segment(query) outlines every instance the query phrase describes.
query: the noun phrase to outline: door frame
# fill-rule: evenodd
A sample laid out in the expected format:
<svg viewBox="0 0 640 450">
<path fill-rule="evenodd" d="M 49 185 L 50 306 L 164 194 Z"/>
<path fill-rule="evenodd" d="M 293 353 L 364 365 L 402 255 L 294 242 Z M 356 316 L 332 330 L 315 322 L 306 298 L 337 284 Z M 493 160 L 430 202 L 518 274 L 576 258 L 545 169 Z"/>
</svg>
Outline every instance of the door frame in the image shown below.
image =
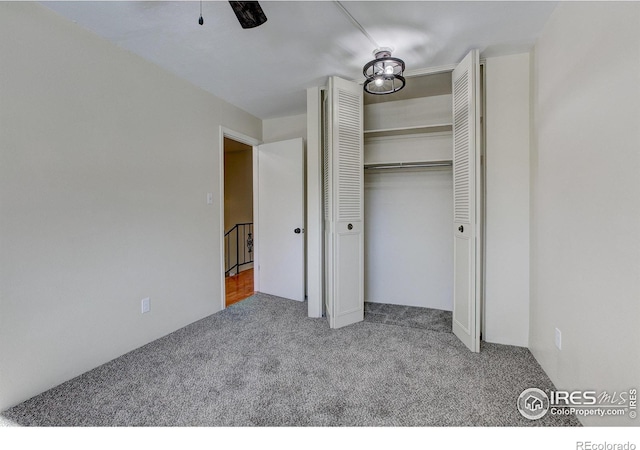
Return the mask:
<svg viewBox="0 0 640 450">
<path fill-rule="evenodd" d="M 225 235 L 224 222 L 225 217 L 224 210 L 224 202 L 225 194 L 224 187 L 225 181 L 224 158 L 224 137 L 243 143 L 252 147 L 253 173 L 252 172 L 253 186 L 253 209 L 254 223 L 253 227 L 254 241 L 257 240 L 258 232 L 258 225 L 256 215 L 258 202 L 256 185 L 257 175 L 257 146 L 261 144 L 259 140 L 221 125 L 219 128 L 219 169 L 218 173 L 219 185 L 219 199 L 220 231 L 219 235 L 220 243 L 220 265 L 221 287 L 221 310 L 226 309 L 226 293 L 225 276 L 224 233 Z M 259 290 L 257 272 L 255 267 L 259 267 L 258 257 L 258 253 L 254 251 L 254 290 Z"/>
<path fill-rule="evenodd" d="M 322 132 L 322 116 L 321 111 L 323 86 L 307 88 L 307 125 L 306 148 L 306 212 L 307 266 L 307 287 L 308 317 L 319 318 L 323 316 L 324 292 L 323 278 L 324 256 L 323 238 L 324 234 L 323 197 L 323 191 Z"/>
</svg>

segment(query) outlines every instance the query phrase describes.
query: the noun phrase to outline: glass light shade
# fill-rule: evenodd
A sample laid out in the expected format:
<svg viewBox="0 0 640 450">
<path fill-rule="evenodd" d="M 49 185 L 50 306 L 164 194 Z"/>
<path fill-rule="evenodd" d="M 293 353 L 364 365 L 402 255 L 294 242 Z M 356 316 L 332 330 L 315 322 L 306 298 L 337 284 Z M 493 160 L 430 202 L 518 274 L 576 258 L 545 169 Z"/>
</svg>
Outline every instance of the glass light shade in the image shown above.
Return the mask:
<svg viewBox="0 0 640 450">
<path fill-rule="evenodd" d="M 389 94 L 398 91 L 404 87 L 406 82 L 403 76 L 405 65 L 401 59 L 392 57 L 390 51 L 386 50 L 376 50 L 375 55 L 375 59 L 367 63 L 363 69 L 363 73 L 366 78 L 364 85 L 364 90 L 369 93 L 379 95 Z"/>
</svg>

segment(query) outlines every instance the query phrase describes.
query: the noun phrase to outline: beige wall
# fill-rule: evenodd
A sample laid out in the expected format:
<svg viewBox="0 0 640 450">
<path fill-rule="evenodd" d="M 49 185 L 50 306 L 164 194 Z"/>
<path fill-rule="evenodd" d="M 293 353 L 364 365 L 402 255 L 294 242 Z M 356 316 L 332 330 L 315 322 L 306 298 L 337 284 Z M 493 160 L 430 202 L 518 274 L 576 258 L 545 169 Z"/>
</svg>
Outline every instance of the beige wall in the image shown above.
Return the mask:
<svg viewBox="0 0 640 450">
<path fill-rule="evenodd" d="M 568 2 L 559 4 L 536 44 L 533 62 L 534 121 L 531 166 L 531 295 L 530 348 L 558 389 L 622 391 L 639 387 L 640 377 L 640 232 L 640 88 L 640 4 L 636 2 Z M 583 418 L 583 423 L 591 425 L 638 425 L 638 418 Z M 554 330 L 557 326 L 562 331 L 562 351 L 554 346 Z"/>
<path fill-rule="evenodd" d="M 307 131 L 307 115 L 304 114 L 263 120 L 263 142 L 268 143 L 291 139 L 300 137 L 306 139 Z"/>
<path fill-rule="evenodd" d="M 486 109 L 486 224 L 485 270 L 484 339 L 490 342 L 528 347 L 529 329 L 529 149 L 530 104 L 529 53 L 487 58 L 485 63 Z"/>
<path fill-rule="evenodd" d="M 0 4 L 0 387 L 1 410 L 221 309 L 220 205 L 206 205 L 207 192 L 219 199 L 220 125 L 261 140 L 262 121 L 128 53 L 34 3 L 4 2 Z M 139 303 L 144 296 L 151 299 L 151 312 L 141 315 Z"/>
</svg>

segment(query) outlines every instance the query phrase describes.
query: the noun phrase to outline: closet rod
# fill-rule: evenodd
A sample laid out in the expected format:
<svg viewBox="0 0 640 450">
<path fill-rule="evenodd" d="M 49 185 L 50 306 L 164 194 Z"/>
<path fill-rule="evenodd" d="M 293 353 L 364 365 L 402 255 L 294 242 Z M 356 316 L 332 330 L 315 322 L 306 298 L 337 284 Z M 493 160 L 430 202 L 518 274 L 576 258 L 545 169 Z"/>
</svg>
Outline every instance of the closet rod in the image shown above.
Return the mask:
<svg viewBox="0 0 640 450">
<path fill-rule="evenodd" d="M 445 167 L 452 166 L 452 160 L 444 160 L 442 161 L 420 162 L 406 162 L 374 164 L 368 164 L 364 166 L 364 169 L 370 170 L 371 169 L 386 169 L 409 168 L 422 168 L 441 167 Z"/>
</svg>

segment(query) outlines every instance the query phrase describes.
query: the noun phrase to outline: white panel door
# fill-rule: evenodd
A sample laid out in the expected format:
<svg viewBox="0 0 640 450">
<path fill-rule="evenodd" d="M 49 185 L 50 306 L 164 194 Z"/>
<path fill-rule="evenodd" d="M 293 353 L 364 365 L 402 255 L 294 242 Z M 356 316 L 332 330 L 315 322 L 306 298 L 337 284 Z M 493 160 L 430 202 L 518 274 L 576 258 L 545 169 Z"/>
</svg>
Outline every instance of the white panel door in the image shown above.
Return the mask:
<svg viewBox="0 0 640 450">
<path fill-rule="evenodd" d="M 301 138 L 257 146 L 257 171 L 257 233 L 256 240 L 258 264 L 257 271 L 259 291 L 265 293 L 304 302 L 305 293 L 304 273 L 304 165 L 303 142 Z"/>
<path fill-rule="evenodd" d="M 338 328 L 364 320 L 364 247 L 363 214 L 363 97 L 362 86 L 333 76 L 329 81 L 327 112 L 325 124 L 324 169 L 325 209 L 325 243 L 326 311 L 331 328 Z"/>
<path fill-rule="evenodd" d="M 472 50 L 453 71 L 453 161 L 454 183 L 454 275 L 453 333 L 472 351 L 477 353 L 480 348 L 480 279 L 478 275 L 481 267 L 479 246 L 480 226 L 479 220 L 480 216 L 480 146 L 479 55 L 477 50 Z"/>
</svg>

